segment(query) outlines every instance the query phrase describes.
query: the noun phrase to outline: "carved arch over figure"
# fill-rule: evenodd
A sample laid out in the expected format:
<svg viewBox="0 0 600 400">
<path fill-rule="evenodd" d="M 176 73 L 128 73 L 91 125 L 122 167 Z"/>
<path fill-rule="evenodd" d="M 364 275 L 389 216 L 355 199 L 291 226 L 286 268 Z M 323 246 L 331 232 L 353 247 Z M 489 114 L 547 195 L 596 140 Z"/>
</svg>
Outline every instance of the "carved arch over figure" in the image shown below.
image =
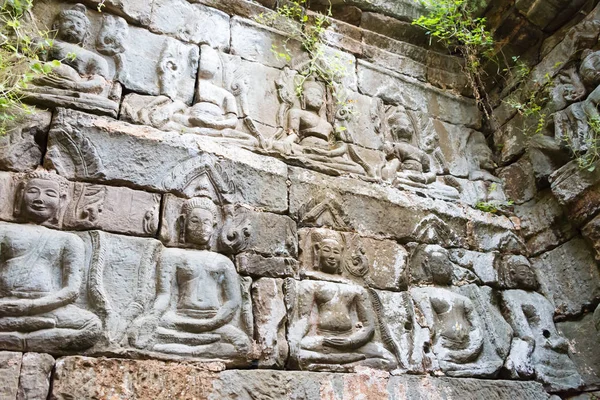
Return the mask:
<svg viewBox="0 0 600 400">
<path fill-rule="evenodd" d="M 448 224 L 436 215 L 431 214 L 420 221 L 415 228 L 411 236 L 417 241 L 421 243 L 432 244 L 437 244 L 446 247 L 455 247 L 460 245 L 462 241 L 460 237 L 448 226 Z"/>
<path fill-rule="evenodd" d="M 202 154 L 202 155 L 190 158 L 176 165 L 161 181 L 161 185 L 164 190 L 177 192 L 188 198 L 201 196 L 210 197 L 214 201 L 221 205 L 234 203 L 235 185 L 228 175 L 222 168 L 217 158 L 208 154 Z"/>
<path fill-rule="evenodd" d="M 67 124 L 62 124 L 59 120 L 56 126 L 61 126 L 61 128 L 54 128 L 51 133 L 51 137 L 48 152 L 51 156 L 46 156 L 46 161 L 50 164 L 48 167 L 55 169 L 62 175 L 67 175 L 67 171 L 75 171 L 75 175 L 85 178 L 90 178 L 101 179 L 105 177 L 104 167 L 101 159 L 95 147 L 87 137 Z M 64 160 L 70 160 L 71 166 L 63 165 Z M 67 157 L 61 156 L 66 155 Z"/>
</svg>

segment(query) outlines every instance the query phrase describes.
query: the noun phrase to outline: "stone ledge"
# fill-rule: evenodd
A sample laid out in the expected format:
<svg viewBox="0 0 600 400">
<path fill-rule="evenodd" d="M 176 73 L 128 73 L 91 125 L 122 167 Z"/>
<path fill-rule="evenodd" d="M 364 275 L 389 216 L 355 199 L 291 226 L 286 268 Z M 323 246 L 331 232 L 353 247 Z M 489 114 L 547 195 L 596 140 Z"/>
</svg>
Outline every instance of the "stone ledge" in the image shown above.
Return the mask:
<svg viewBox="0 0 600 400">
<path fill-rule="evenodd" d="M 121 400 L 132 399 L 200 399 L 213 400 L 229 398 L 242 399 L 353 399 L 360 398 L 376 400 L 388 399 L 392 400 L 459 399 L 472 400 L 485 398 L 501 400 L 540 400 L 549 398 L 540 384 L 532 382 L 493 381 L 489 380 L 421 377 L 407 375 L 393 376 L 383 372 L 367 369 L 349 374 L 320 373 L 262 370 L 235 370 L 219 371 L 219 364 L 171 363 L 150 360 L 139 361 L 99 358 L 67 357 L 57 361 L 51 398 L 55 400 L 108 398 Z"/>
</svg>

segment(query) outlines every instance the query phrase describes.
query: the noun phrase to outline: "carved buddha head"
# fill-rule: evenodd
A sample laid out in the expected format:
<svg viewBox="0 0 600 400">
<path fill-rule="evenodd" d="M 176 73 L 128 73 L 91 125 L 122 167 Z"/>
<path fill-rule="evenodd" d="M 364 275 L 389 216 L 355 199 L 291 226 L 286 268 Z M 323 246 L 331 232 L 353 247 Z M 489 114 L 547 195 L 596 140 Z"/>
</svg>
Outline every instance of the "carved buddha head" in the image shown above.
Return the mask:
<svg viewBox="0 0 600 400">
<path fill-rule="evenodd" d="M 210 247 L 211 240 L 217 226 L 218 216 L 217 206 L 209 199 L 205 197 L 200 197 L 187 200 L 182 207 L 182 212 L 180 218 L 180 241 L 184 243 L 190 243 L 205 248 Z"/>
<path fill-rule="evenodd" d="M 63 202 L 66 198 L 68 189 L 68 181 L 56 174 L 41 170 L 28 173 L 20 183 L 15 202 L 15 215 L 19 216 L 36 223 L 43 223 L 48 222 L 54 224 L 58 223 L 59 213 Z"/>
<path fill-rule="evenodd" d="M 53 29 L 57 31 L 57 38 L 72 43 L 82 43 L 84 40 L 90 26 L 90 22 L 86 14 L 87 10 L 83 4 L 78 3 L 71 7 L 60 12 L 57 16 L 53 25 Z"/>
<path fill-rule="evenodd" d="M 329 274 L 340 274 L 342 270 L 342 264 L 344 249 L 340 239 L 336 237 L 338 235 L 325 235 L 315 231 L 312 236 L 314 253 L 313 258 L 313 268 Z"/>
<path fill-rule="evenodd" d="M 322 87 L 319 83 L 312 81 L 306 81 L 303 85 L 303 104 L 306 109 L 319 112 L 324 103 L 324 91 Z"/>
<path fill-rule="evenodd" d="M 585 85 L 589 87 L 594 87 L 600 83 L 600 51 L 596 51 L 588 54 L 583 60 L 580 66 L 580 75 Z"/>
</svg>

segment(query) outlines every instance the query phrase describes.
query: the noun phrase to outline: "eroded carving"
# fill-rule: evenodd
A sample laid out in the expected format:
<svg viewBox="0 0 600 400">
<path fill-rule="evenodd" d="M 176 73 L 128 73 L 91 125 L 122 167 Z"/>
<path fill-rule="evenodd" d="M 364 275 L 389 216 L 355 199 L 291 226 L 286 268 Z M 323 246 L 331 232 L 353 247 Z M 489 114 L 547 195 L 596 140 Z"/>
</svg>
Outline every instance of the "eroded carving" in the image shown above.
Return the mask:
<svg viewBox="0 0 600 400">
<path fill-rule="evenodd" d="M 4 350 L 59 352 L 84 349 L 91 346 L 100 336 L 100 321 L 95 315 L 75 305 L 80 293 L 83 269 L 85 264 L 85 253 L 83 241 L 74 234 L 50 230 L 44 227 L 8 224 L 2 223 L 0 227 L 0 243 L 3 249 L 0 261 L 0 344 Z M 62 202 L 65 198 L 65 181 L 54 174 L 39 171 L 26 175 L 23 183 L 23 190 L 17 194 L 15 211 L 21 217 L 40 224 L 46 223 L 55 224 L 58 220 Z"/>
<path fill-rule="evenodd" d="M 287 283 L 287 305 L 290 309 L 290 319 L 291 323 L 288 333 L 288 339 L 290 346 L 291 366 L 314 371 L 349 371 L 360 365 L 383 369 L 393 369 L 397 364 L 394 357 L 377 338 L 375 314 L 366 289 L 351 284 L 313 281 L 294 281 L 288 278 Z M 337 268 L 336 262 L 323 260 L 322 273 L 336 274 Z"/>
<path fill-rule="evenodd" d="M 468 297 L 440 288 L 423 287 L 410 290 L 411 294 L 425 318 L 427 325 L 431 330 L 432 338 L 432 349 L 438 360 L 441 370 L 451 376 L 492 376 L 499 370 L 504 360 L 496 355 L 492 357 L 484 351 L 486 332 L 479 316 L 472 302 Z"/>
<path fill-rule="evenodd" d="M 346 216 L 339 202 L 332 196 L 327 196 L 322 199 L 313 198 L 301 206 L 298 212 L 300 219 L 301 225 L 330 227 L 339 230 L 349 230 Z"/>
<path fill-rule="evenodd" d="M 89 32 L 90 24 L 85 6 L 79 3 L 69 8 L 61 11 L 57 15 L 52 28 L 57 32 L 53 47 L 49 48 L 47 56 L 49 60 L 60 60 L 62 65 L 53 69 L 53 73 L 36 77 L 28 88 L 26 97 L 30 101 L 44 105 L 57 106 L 71 106 L 88 111 L 93 111 L 116 116 L 119 106 L 118 101 L 120 86 L 112 83 L 108 63 L 103 57 L 81 46 Z M 76 54 L 76 58 L 71 58 L 68 54 Z"/>
<path fill-rule="evenodd" d="M 437 180 L 437 172 L 444 173 L 448 168 L 442 154 L 434 148 L 437 137 L 434 130 L 430 129 L 423 143 L 420 147 L 416 135 L 421 129 L 421 125 L 414 114 L 407 111 L 402 108 L 393 108 L 387 118 L 391 136 L 393 141 L 385 143 L 382 148 L 385 155 L 386 161 L 380 172 L 382 178 L 397 187 L 411 190 L 420 189 L 438 196 L 450 199 L 456 199 L 460 196 L 457 189 Z"/>
<path fill-rule="evenodd" d="M 515 333 L 511 347 L 510 354 L 506 362 L 506 367 L 510 372 L 513 378 L 522 378 L 534 376 L 554 391 L 561 391 L 578 388 L 583 384 L 582 380 L 568 354 L 568 343 L 556 330 L 553 319 L 554 308 L 546 298 L 538 293 L 517 289 L 504 291 L 502 296 L 507 312 L 507 318 Z M 517 277 L 517 285 L 527 285 L 528 278 Z"/>
<path fill-rule="evenodd" d="M 159 352 L 212 359 L 245 360 L 250 350 L 250 335 L 252 331 L 251 317 L 247 319 L 249 298 L 244 298 L 242 285 L 232 262 L 226 257 L 209 250 L 217 239 L 218 208 L 209 198 L 196 198 L 187 201 L 183 206 L 181 226 L 182 242 L 191 244 L 204 250 L 190 250 L 171 248 L 165 248 L 161 253 L 157 268 L 157 276 L 156 297 L 149 310 L 135 321 L 130 331 L 130 343 L 137 348 Z"/>
<path fill-rule="evenodd" d="M 497 266 L 500 285 L 504 288 L 513 289 L 536 290 L 539 286 L 536 274 L 531 264 L 526 257 L 519 255 L 504 255 L 496 259 L 499 265 Z"/>
</svg>

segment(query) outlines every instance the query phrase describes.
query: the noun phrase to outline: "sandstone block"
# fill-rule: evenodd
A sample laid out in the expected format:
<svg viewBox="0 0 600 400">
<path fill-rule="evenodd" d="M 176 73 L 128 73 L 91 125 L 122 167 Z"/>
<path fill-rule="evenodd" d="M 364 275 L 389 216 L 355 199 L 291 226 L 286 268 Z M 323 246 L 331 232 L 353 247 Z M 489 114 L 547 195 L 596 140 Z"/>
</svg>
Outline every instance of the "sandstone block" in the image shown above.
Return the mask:
<svg viewBox="0 0 600 400">
<path fill-rule="evenodd" d="M 384 70 L 372 64 L 359 60 L 358 65 L 358 85 L 361 92 L 368 95 L 381 98 L 387 102 L 401 105 L 412 110 L 423 110 L 432 117 L 436 117 L 451 123 L 462 124 L 475 128 L 480 125 L 479 112 L 471 99 L 456 96 L 432 87 L 428 87 L 414 79 L 399 74 Z"/>
<path fill-rule="evenodd" d="M 253 282 L 252 287 L 252 295 L 254 316 L 255 336 L 261 356 L 258 361 L 259 367 L 266 368 L 282 368 L 285 364 L 288 354 L 288 347 L 286 337 L 286 332 L 287 314 L 284 300 L 283 279 L 261 278 Z"/>
<path fill-rule="evenodd" d="M 296 259 L 287 257 L 267 257 L 257 254 L 246 252 L 239 254 L 236 258 L 236 262 L 238 273 L 245 275 L 275 278 L 296 277 L 298 273 L 298 262 Z"/>
<path fill-rule="evenodd" d="M 55 119 L 55 124 L 49 136 L 49 144 L 45 165 L 56 168 L 59 173 L 67 178 L 124 183 L 133 187 L 165 192 L 170 191 L 186 197 L 192 197 L 209 189 L 208 176 L 220 176 L 226 183 L 229 192 L 240 196 L 238 202 L 272 211 L 283 211 L 287 209 L 287 189 L 286 185 L 287 167 L 282 163 L 272 159 L 259 156 L 245 150 L 223 146 L 208 138 L 191 134 L 166 133 L 147 127 L 142 128 L 122 122 L 61 109 Z"/>
<path fill-rule="evenodd" d="M 571 356 L 586 385 L 590 386 L 597 385 L 599 381 L 600 356 L 596 350 L 600 339 L 600 332 L 597 328 L 598 324 L 598 320 L 594 317 L 593 313 L 588 313 L 580 319 L 576 321 L 570 321 L 560 322 L 556 324 L 558 330 L 566 339 L 569 343 L 569 347 L 571 351 Z"/>
<path fill-rule="evenodd" d="M 41 353 L 24 353 L 23 357 L 20 375 L 18 396 L 17 394 L 17 400 L 47 400 L 50 388 L 50 377 L 55 361 L 53 357 L 47 354 Z"/>
<path fill-rule="evenodd" d="M 576 238 L 532 260 L 539 277 L 542 291 L 554 305 L 556 313 L 561 317 L 577 315 L 586 307 L 597 302 L 600 295 L 600 273 L 592 252 L 586 242 L 580 238 Z"/>
<path fill-rule="evenodd" d="M 0 137 L 0 168 L 13 171 L 27 171 L 35 169 L 41 162 L 43 147 L 43 143 L 45 143 L 51 120 L 52 114 L 46 111 L 37 111 L 33 115 L 27 116 L 23 121 L 19 121 L 15 126 L 9 127 L 6 135 Z"/>
<path fill-rule="evenodd" d="M 21 369 L 23 353 L 17 352 L 12 352 L 0 351 L 0 398 L 8 400 L 12 400 L 17 398 L 19 383 L 20 369 Z"/>
</svg>

